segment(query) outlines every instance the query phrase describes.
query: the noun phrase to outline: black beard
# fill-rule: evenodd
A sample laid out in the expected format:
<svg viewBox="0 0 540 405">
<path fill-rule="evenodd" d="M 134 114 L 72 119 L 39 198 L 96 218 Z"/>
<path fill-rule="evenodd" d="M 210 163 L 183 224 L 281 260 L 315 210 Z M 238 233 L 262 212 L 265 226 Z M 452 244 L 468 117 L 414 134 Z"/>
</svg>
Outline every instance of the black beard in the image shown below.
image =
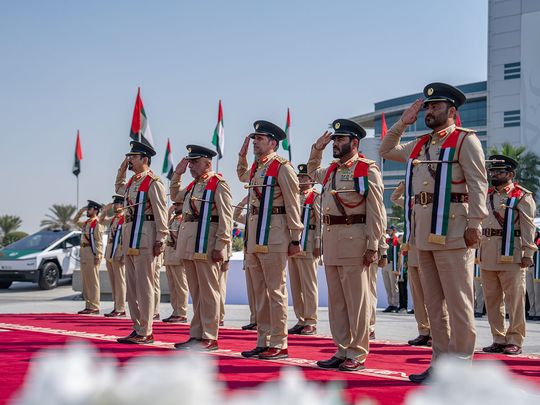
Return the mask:
<svg viewBox="0 0 540 405">
<path fill-rule="evenodd" d="M 333 157 L 336 158 L 340 158 L 350 153 L 352 148 L 351 147 L 351 143 L 341 146 L 343 147 L 338 151 L 336 152 L 334 149 L 333 153 Z"/>
<path fill-rule="evenodd" d="M 432 115 L 430 115 L 430 117 L 431 123 L 428 123 L 428 120 L 427 115 L 424 121 L 426 126 L 431 129 L 437 128 L 445 124 L 446 123 L 446 119 L 442 118 L 439 120 L 435 117 Z"/>
<path fill-rule="evenodd" d="M 494 187 L 497 187 L 502 185 L 506 183 L 506 180 L 495 179 L 491 179 L 490 182 Z"/>
</svg>

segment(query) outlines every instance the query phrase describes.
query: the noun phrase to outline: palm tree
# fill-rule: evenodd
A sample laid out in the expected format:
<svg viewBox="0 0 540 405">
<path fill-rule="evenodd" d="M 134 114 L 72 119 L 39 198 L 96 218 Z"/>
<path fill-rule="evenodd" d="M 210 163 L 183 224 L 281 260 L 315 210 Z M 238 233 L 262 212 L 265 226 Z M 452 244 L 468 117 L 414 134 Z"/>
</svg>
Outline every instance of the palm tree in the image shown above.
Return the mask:
<svg viewBox="0 0 540 405">
<path fill-rule="evenodd" d="M 73 216 L 76 211 L 76 207 L 72 205 L 53 204 L 53 206 L 49 209 L 53 214 L 45 214 L 46 219 L 42 220 L 40 226 L 46 229 L 58 229 L 67 230 L 71 229 L 74 225 L 72 221 L 73 220 Z"/>
<path fill-rule="evenodd" d="M 488 152 L 490 155 L 495 154 L 501 154 L 515 159 L 519 164 L 515 177 L 517 182 L 532 192 L 535 197 L 540 189 L 540 157 L 533 152 L 527 151 L 525 146 L 514 146 L 509 143 L 503 143 L 500 150 L 496 147 L 491 147 Z"/>
<path fill-rule="evenodd" d="M 0 229 L 2 237 L 2 238 L 6 235 L 13 231 L 17 230 L 22 224 L 22 221 L 20 217 L 13 215 L 4 215 L 0 216 Z"/>
</svg>

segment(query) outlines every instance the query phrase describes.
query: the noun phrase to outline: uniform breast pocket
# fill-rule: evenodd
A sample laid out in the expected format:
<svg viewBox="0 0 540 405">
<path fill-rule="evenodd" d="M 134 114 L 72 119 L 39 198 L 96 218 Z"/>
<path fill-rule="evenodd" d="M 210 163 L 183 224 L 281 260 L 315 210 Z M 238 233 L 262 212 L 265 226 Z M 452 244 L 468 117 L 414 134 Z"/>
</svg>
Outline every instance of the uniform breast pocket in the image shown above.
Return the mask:
<svg viewBox="0 0 540 405">
<path fill-rule="evenodd" d="M 268 244 L 271 245 L 275 245 L 284 243 L 289 244 L 288 228 L 286 226 L 284 219 L 284 215 L 273 215 L 271 222 L 269 231 Z"/>
<path fill-rule="evenodd" d="M 464 233 L 467 223 L 467 209 L 465 205 L 460 203 L 451 203 L 448 221 L 448 231 L 447 233 L 448 237 L 463 237 Z"/>
<path fill-rule="evenodd" d="M 364 232 L 357 226 L 348 226 L 339 230 L 338 236 L 337 247 L 338 253 L 338 257 L 343 258 L 350 258 L 361 257 L 364 255 L 366 248 L 366 240 Z"/>
</svg>

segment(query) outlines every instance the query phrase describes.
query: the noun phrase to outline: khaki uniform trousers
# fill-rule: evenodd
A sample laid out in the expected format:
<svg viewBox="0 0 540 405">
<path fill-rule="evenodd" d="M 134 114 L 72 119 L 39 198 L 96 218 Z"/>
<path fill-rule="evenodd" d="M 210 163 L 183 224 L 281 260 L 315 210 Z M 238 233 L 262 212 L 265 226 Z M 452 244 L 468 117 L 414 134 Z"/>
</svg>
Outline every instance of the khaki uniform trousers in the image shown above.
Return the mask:
<svg viewBox="0 0 540 405">
<path fill-rule="evenodd" d="M 126 292 L 125 267 L 123 263 L 117 260 L 111 259 L 106 259 L 106 265 L 112 291 L 112 297 L 114 304 L 114 310 L 120 312 L 125 312 Z"/>
<path fill-rule="evenodd" d="M 127 299 L 129 307 L 130 316 L 133 322 L 133 328 L 138 335 L 145 336 L 152 334 L 152 328 L 153 318 L 155 311 L 155 259 L 151 249 L 140 250 L 140 255 L 125 255 L 125 261 L 127 292 Z"/>
<path fill-rule="evenodd" d="M 219 320 L 220 322 L 224 320 L 225 314 L 226 292 L 227 288 L 227 284 L 228 270 L 226 271 L 220 271 L 219 277 L 220 291 L 220 307 Z"/>
<path fill-rule="evenodd" d="M 488 319 L 494 343 L 505 344 L 513 344 L 521 347 L 525 336 L 526 323 L 525 316 L 525 269 L 502 271 L 496 271 L 481 268 L 481 273 L 482 283 Z M 509 325 L 507 330 L 505 330 L 505 306 L 506 311 L 509 315 Z"/>
<path fill-rule="evenodd" d="M 536 289 L 540 289 L 540 284 L 534 282 L 534 268 L 533 267 L 526 269 L 526 290 L 529 302 L 529 310 L 528 312 L 529 316 L 540 316 L 540 302 L 536 303 L 536 294 L 535 293 Z"/>
<path fill-rule="evenodd" d="M 290 257 L 288 263 L 290 287 L 293 303 L 294 311 L 297 318 L 297 324 L 304 326 L 308 325 L 313 326 L 317 325 L 318 296 L 318 290 L 317 269 L 318 259 L 314 258 Z"/>
<path fill-rule="evenodd" d="M 244 266 L 244 270 L 246 282 L 246 286 L 248 302 L 250 313 L 250 317 L 249 324 L 257 324 L 257 317 L 256 296 L 254 291 L 253 284 L 251 277 L 251 273 L 248 271 L 246 266 Z"/>
<path fill-rule="evenodd" d="M 376 317 L 377 301 L 377 275 L 379 267 L 378 267 L 377 261 L 370 265 L 369 270 L 369 286 L 371 301 L 371 309 L 369 325 L 369 332 L 371 333 L 375 332 Z M 383 271 L 382 267 L 380 271 Z"/>
<path fill-rule="evenodd" d="M 399 305 L 399 294 L 398 283 L 399 273 L 393 271 L 393 265 L 390 261 L 382 270 L 382 274 L 385 288 L 387 295 L 388 305 L 398 307 Z"/>
<path fill-rule="evenodd" d="M 194 314 L 190 326 L 190 337 L 201 339 L 205 339 L 218 340 L 220 301 L 220 265 L 210 260 L 206 261 L 198 260 L 183 260 L 187 278 L 188 286 L 192 299 L 193 310 Z"/>
<path fill-rule="evenodd" d="M 337 347 L 337 351 L 334 356 L 341 359 L 355 359 L 360 362 L 364 362 L 369 352 L 369 327 L 373 301 L 370 286 L 369 268 L 361 266 L 336 266 L 326 265 L 325 270 L 328 288 L 329 314 L 330 327 L 333 339 Z"/>
<path fill-rule="evenodd" d="M 477 313 L 483 313 L 484 311 L 484 295 L 482 286 L 482 282 L 480 277 L 474 277 L 474 290 L 475 302 L 474 311 Z"/>
<path fill-rule="evenodd" d="M 94 265 L 94 257 L 90 247 L 81 247 L 81 252 L 80 256 L 81 258 L 80 265 L 82 278 L 83 296 L 86 303 L 84 308 L 94 310 L 99 310 L 100 306 L 100 295 L 99 272 L 100 265 Z"/>
<path fill-rule="evenodd" d="M 248 253 L 246 257 L 247 270 L 250 274 L 255 294 L 255 299 L 257 310 L 257 331 L 258 335 L 257 346 L 262 347 L 280 348 L 283 349 L 287 348 L 287 320 L 288 298 L 286 283 L 286 276 L 287 252 L 271 252 L 269 253 Z"/>
<path fill-rule="evenodd" d="M 154 292 L 154 315 L 160 315 L 160 302 L 161 296 L 160 281 L 160 277 L 161 269 L 163 261 L 163 252 L 161 255 L 155 258 L 155 269 Z"/>
<path fill-rule="evenodd" d="M 418 255 L 421 281 L 424 291 L 425 304 L 427 309 L 433 342 L 432 349 L 432 362 L 436 361 L 441 355 L 452 354 L 463 359 L 472 359 L 475 347 L 476 337 L 474 318 L 474 311 L 473 274 L 474 254 L 472 250 L 465 248 L 456 249 L 427 251 L 418 249 Z"/>
<path fill-rule="evenodd" d="M 188 298 L 188 286 L 185 268 L 183 265 L 166 265 L 166 274 L 169 288 L 170 300 L 173 311 L 171 316 L 178 316 L 185 317 L 187 316 Z"/>
<path fill-rule="evenodd" d="M 427 311 L 425 304 L 424 291 L 422 286 L 418 267 L 414 266 L 409 266 L 407 270 L 409 286 L 410 286 L 413 302 L 414 314 L 417 324 L 418 333 L 422 336 L 430 336 L 430 326 Z"/>
</svg>

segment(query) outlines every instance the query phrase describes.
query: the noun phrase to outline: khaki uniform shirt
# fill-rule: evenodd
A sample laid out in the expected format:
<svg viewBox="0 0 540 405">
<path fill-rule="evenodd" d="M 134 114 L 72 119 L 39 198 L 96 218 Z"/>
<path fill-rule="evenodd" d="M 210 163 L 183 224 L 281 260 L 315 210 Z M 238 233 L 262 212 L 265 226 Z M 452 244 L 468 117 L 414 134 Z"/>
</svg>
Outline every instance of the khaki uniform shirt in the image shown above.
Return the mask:
<svg viewBox="0 0 540 405">
<path fill-rule="evenodd" d="M 487 209 L 485 203 L 488 185 L 486 174 L 484 153 L 477 137 L 471 130 L 462 130 L 457 145 L 457 164 L 452 164 L 452 180 L 451 193 L 468 193 L 468 203 L 451 203 L 445 245 L 428 242 L 428 238 L 431 232 L 432 204 L 422 205 L 418 202 L 414 204 L 412 213 L 410 243 L 415 245 L 420 250 L 445 250 L 466 248 L 464 233 L 466 228 L 478 228 L 481 222 L 487 215 Z M 404 143 L 400 143 L 400 138 L 407 127 L 400 119 L 388 132 L 382 141 L 379 154 L 386 159 L 406 163 L 419 139 Z M 438 164 L 418 164 L 413 169 L 412 191 L 414 195 L 424 192 L 434 193 L 435 180 L 429 169 L 436 170 Z M 426 157 L 425 148 L 421 152 L 417 159 L 422 161 L 439 159 L 439 154 L 442 144 L 452 132 L 456 129 L 455 124 L 437 133 L 429 134 L 430 140 L 425 146 L 429 145 L 430 160 Z"/>
<path fill-rule="evenodd" d="M 286 214 L 271 214 L 270 229 L 268 241 L 268 253 L 286 253 L 292 240 L 299 241 L 303 227 L 300 208 L 298 178 L 291 165 L 288 161 L 273 152 L 259 161 L 251 185 L 262 185 L 268 165 L 277 158 L 282 164 L 278 173 L 277 181 L 274 187 L 273 202 L 273 207 L 285 207 Z M 249 212 L 246 226 L 248 238 L 247 247 L 247 253 L 255 253 L 258 216 Z M 240 181 L 246 183 L 250 182 L 250 169 L 246 156 L 239 156 L 237 167 L 237 173 Z M 260 202 L 254 188 L 249 188 L 249 208 L 253 207 L 260 208 Z M 262 194 L 262 187 L 258 187 L 258 191 Z"/>
<path fill-rule="evenodd" d="M 232 195 L 228 184 L 220 175 L 213 172 L 208 172 L 199 178 L 189 192 L 184 188 L 181 187 L 181 177 L 174 173 L 170 185 L 170 196 L 173 201 L 183 203 L 183 216 L 184 220 L 180 228 L 179 234 L 178 247 L 180 258 L 193 261 L 195 252 L 198 225 L 198 221 L 190 222 L 185 219 L 194 214 L 199 215 L 203 202 L 199 199 L 203 199 L 205 188 L 208 182 L 215 174 L 220 179 L 214 194 L 214 203 L 212 204 L 211 215 L 219 217 L 217 222 L 210 222 L 207 251 L 208 259 L 211 260 L 211 255 L 213 250 L 221 251 L 225 261 L 229 254 L 229 245 L 232 239 L 232 218 L 233 214 L 232 205 Z"/>
<path fill-rule="evenodd" d="M 374 161 L 355 156 L 348 161 L 340 165 L 330 177 L 323 189 L 321 197 L 323 219 L 324 215 L 343 216 L 330 192 L 332 188 L 332 177 L 336 176 L 335 189 L 354 189 L 354 181 L 353 174 L 357 163 L 361 161 L 369 163 L 368 178 L 368 194 L 367 199 L 355 192 L 340 193 L 339 196 L 344 203 L 346 215 L 356 215 L 361 214 L 366 216 L 366 221 L 362 224 L 358 223 L 349 225 L 325 225 L 323 221 L 322 230 L 324 261 L 326 265 L 342 266 L 347 265 L 361 265 L 363 257 L 367 249 L 377 251 L 379 243 L 384 231 L 383 227 L 385 212 L 383 201 L 383 184 L 381 174 Z M 323 151 L 312 146 L 310 157 L 308 163 L 308 172 L 315 181 L 322 184 L 326 175 L 328 168 L 321 168 L 321 163 Z"/>
<path fill-rule="evenodd" d="M 118 245 L 113 258 L 111 256 L 113 245 L 119 221 L 125 216 L 122 213 L 116 214 L 113 216 L 107 216 L 105 211 L 103 211 L 99 219 L 100 223 L 104 226 L 108 226 L 108 232 L 107 245 L 105 251 L 105 256 L 106 260 L 110 260 L 121 261 L 123 256 L 122 236 L 120 234 Z M 124 221 L 122 228 L 126 225 Z"/>
<path fill-rule="evenodd" d="M 95 256 L 101 260 L 103 257 L 103 227 L 99 222 L 97 217 L 81 221 L 82 211 L 73 220 L 76 225 L 81 229 L 81 242 L 80 257 L 81 263 L 94 263 Z M 94 229 L 94 235 L 95 251 L 93 252 L 90 244 L 91 242 L 90 236 L 91 224 L 93 220 L 98 221 Z"/>
<path fill-rule="evenodd" d="M 181 265 L 182 263 L 179 250 L 178 245 L 179 232 L 181 227 L 182 221 L 182 214 L 177 215 L 173 214 L 169 221 L 169 234 L 166 240 L 164 254 L 164 265 Z"/>
<path fill-rule="evenodd" d="M 166 195 L 164 186 L 160 178 L 152 172 L 147 171 L 134 175 L 130 188 L 126 191 L 127 183 L 124 171 L 119 170 L 116 179 L 115 186 L 117 194 L 125 195 L 125 206 L 135 204 L 140 185 L 149 172 L 153 179 L 149 187 L 146 204 L 144 208 L 144 215 L 154 215 L 154 221 L 145 220 L 142 227 L 140 244 L 139 245 L 140 250 L 144 252 L 152 251 L 155 242 L 158 241 L 164 242 L 168 234 L 167 218 L 168 214 L 166 204 Z M 134 222 L 129 222 L 130 217 L 137 207 L 133 206 L 124 211 L 126 218 L 123 228 L 123 248 L 124 254 L 128 254 L 132 226 Z"/>
<path fill-rule="evenodd" d="M 514 230 L 520 230 L 521 236 L 514 237 L 514 251 L 512 264 L 500 262 L 501 254 L 502 236 L 482 236 L 480 248 L 480 260 L 481 268 L 485 270 L 494 270 L 498 271 L 511 270 L 519 270 L 522 257 L 532 258 L 537 248 L 534 239 L 536 228 L 534 222 L 534 218 L 536 209 L 536 205 L 530 192 L 512 183 L 499 192 L 495 189 L 490 189 L 488 193 L 487 204 L 489 215 L 481 224 L 484 229 L 494 229 L 498 230 L 503 228 L 495 216 L 490 201 L 492 195 L 495 212 L 499 214 L 500 218 L 504 219 L 506 206 L 505 205 L 511 192 L 516 187 L 520 188 L 524 194 L 520 199 L 516 207 Z"/>
</svg>

